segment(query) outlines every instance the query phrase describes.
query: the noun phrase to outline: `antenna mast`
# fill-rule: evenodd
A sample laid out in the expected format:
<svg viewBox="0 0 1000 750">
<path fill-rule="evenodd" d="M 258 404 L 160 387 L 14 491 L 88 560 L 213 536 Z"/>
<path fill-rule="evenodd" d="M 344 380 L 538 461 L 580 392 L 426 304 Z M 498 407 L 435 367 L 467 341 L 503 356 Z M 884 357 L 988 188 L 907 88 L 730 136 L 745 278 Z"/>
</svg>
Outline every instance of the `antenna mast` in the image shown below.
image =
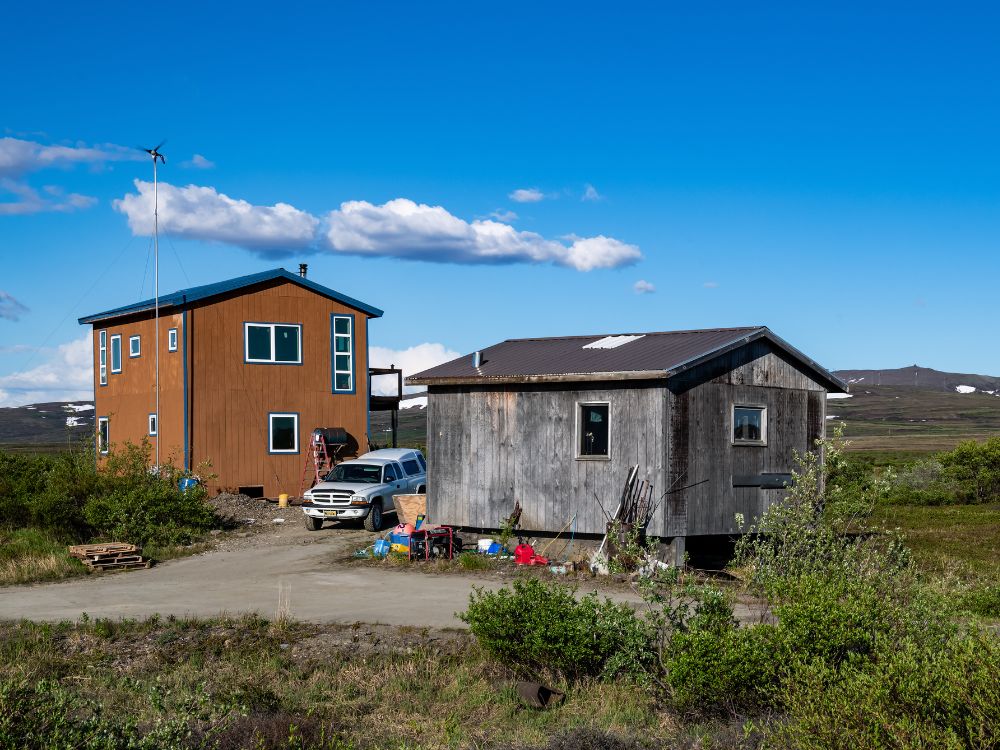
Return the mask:
<svg viewBox="0 0 1000 750">
<path fill-rule="evenodd" d="M 159 302 L 158 247 L 158 187 L 157 160 L 165 164 L 165 158 L 158 150 L 166 143 L 165 139 L 158 145 L 151 149 L 144 149 L 152 158 L 154 177 L 154 339 L 155 382 L 154 386 L 155 398 L 155 424 L 156 428 L 155 457 L 155 465 L 158 473 L 160 466 L 160 438 L 159 406 L 160 398 L 159 375 L 160 332 L 159 325 Z"/>
</svg>

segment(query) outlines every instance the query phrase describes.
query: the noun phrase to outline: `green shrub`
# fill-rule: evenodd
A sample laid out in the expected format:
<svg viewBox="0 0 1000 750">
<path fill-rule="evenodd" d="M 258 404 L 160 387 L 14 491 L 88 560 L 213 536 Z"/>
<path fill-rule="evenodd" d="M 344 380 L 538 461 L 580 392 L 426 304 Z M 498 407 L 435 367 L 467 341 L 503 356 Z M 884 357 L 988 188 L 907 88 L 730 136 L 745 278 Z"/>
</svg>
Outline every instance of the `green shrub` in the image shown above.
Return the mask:
<svg viewBox="0 0 1000 750">
<path fill-rule="evenodd" d="M 54 456 L 33 456 L 0 452 L 0 527 L 10 529 L 40 529 L 66 543 L 109 540 L 166 546 L 189 543 L 199 534 L 217 525 L 218 521 L 206 501 L 201 487 L 181 493 L 177 483 L 183 473 L 170 466 L 162 466 L 158 475 L 150 472 L 149 443 L 139 445 L 125 444 L 109 456 L 104 467 L 98 471 L 92 452 L 80 450 Z"/>
<path fill-rule="evenodd" d="M 574 589 L 560 584 L 528 579 L 513 581 L 513 588 L 503 588 L 494 592 L 478 589 L 472 594 L 468 610 L 458 616 L 470 626 L 481 647 L 490 655 L 502 663 L 524 672 L 549 671 L 568 678 L 595 676 L 606 678 L 617 676 L 638 678 L 650 659 L 651 634 L 648 628 L 629 606 L 599 599 L 595 592 L 576 599 Z"/>
<path fill-rule="evenodd" d="M 832 748 L 1000 748 L 1000 663 L 1000 645 L 994 635 L 971 633 L 950 638 L 932 648 L 910 641 L 880 639 L 874 660 L 857 660 L 839 671 L 820 660 L 800 664 L 793 670 L 782 695 L 789 720 L 774 727 L 771 742 L 780 747 L 809 749 Z"/>
<path fill-rule="evenodd" d="M 745 628 L 732 627 L 720 632 L 698 629 L 673 634 L 670 644 L 670 656 L 664 664 L 673 704 L 683 710 L 723 707 L 731 709 L 764 706 L 774 704 L 782 668 L 786 661 L 788 650 L 781 640 L 778 629 L 768 624 Z"/>
<path fill-rule="evenodd" d="M 941 454 L 940 459 L 946 474 L 958 484 L 959 499 L 964 502 L 988 503 L 1000 501 L 1000 437 L 994 437 L 984 442 L 966 441 L 961 443 L 948 453 Z"/>
</svg>

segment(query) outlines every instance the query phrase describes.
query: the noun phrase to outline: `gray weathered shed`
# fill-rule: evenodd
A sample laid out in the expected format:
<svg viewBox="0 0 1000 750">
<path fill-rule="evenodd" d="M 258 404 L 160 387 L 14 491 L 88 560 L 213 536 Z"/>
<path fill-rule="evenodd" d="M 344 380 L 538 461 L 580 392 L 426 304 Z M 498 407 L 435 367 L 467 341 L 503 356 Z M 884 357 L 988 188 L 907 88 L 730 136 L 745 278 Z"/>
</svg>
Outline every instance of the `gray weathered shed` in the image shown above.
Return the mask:
<svg viewBox="0 0 1000 750">
<path fill-rule="evenodd" d="M 748 523 L 780 497 L 794 467 L 793 451 L 808 451 L 825 434 L 826 392 L 844 392 L 845 383 L 762 326 L 724 329 L 509 340 L 409 377 L 407 384 L 428 386 L 428 514 L 435 522 L 496 529 L 518 499 L 523 507 L 521 525 L 525 530 L 558 531 L 577 513 L 577 533 L 604 534 L 606 520 L 595 496 L 612 512 L 630 466 L 639 464 L 641 477 L 652 481 L 656 498 L 667 493 L 650 523 L 649 534 L 683 540 L 687 536 L 739 533 L 734 517 L 741 512 Z"/>
</svg>

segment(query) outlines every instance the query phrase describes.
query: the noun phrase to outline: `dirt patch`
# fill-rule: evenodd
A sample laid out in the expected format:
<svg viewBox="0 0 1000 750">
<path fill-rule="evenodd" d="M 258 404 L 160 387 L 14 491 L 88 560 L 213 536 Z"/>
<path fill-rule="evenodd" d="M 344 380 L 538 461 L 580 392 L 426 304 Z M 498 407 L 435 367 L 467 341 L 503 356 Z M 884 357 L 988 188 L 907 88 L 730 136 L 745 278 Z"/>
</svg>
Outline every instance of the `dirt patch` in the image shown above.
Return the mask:
<svg viewBox="0 0 1000 750">
<path fill-rule="evenodd" d="M 328 541 L 326 532 L 337 530 L 350 539 L 349 545 L 356 540 L 359 545 L 371 544 L 371 534 L 363 530 L 360 525 L 356 527 L 333 524 L 316 533 L 304 527 L 304 515 L 300 507 L 294 506 L 280 508 L 277 503 L 259 498 L 252 498 L 242 494 L 221 493 L 207 501 L 222 521 L 224 529 L 213 531 L 209 537 L 210 549 L 223 551 L 291 544 L 310 544 Z"/>
</svg>

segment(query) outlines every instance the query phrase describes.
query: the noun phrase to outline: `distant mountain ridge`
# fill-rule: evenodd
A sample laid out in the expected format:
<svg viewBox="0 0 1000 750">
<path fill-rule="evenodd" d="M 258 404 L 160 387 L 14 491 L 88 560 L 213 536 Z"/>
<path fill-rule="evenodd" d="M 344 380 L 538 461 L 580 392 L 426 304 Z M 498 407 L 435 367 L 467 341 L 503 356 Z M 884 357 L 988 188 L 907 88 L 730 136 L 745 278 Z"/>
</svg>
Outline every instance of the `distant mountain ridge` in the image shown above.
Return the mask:
<svg viewBox="0 0 1000 750">
<path fill-rule="evenodd" d="M 909 387 L 922 390 L 942 391 L 956 393 L 984 392 L 993 395 L 1000 394 L 1000 377 L 982 375 L 945 372 L 914 365 L 906 368 L 877 370 L 867 369 L 833 371 L 836 375 L 849 384 L 852 391 L 871 386 L 896 386 Z"/>
<path fill-rule="evenodd" d="M 836 375 L 849 384 L 850 393 L 839 399 L 832 398 L 828 403 L 828 419 L 846 422 L 849 434 L 860 447 L 869 436 L 893 436 L 885 445 L 897 445 L 902 438 L 910 436 L 936 440 L 934 448 L 946 447 L 961 438 L 1000 433 L 1000 377 L 946 372 L 915 366 L 896 369 L 860 369 L 835 371 Z M 42 403 L 19 407 L 0 408 L 0 446 L 36 446 L 56 450 L 73 442 L 93 440 L 95 420 L 93 401 Z M 426 408 L 407 408 L 399 413 L 399 444 L 421 446 L 426 444 Z M 390 412 L 372 412 L 370 416 L 371 440 L 380 445 L 391 443 Z"/>
</svg>

